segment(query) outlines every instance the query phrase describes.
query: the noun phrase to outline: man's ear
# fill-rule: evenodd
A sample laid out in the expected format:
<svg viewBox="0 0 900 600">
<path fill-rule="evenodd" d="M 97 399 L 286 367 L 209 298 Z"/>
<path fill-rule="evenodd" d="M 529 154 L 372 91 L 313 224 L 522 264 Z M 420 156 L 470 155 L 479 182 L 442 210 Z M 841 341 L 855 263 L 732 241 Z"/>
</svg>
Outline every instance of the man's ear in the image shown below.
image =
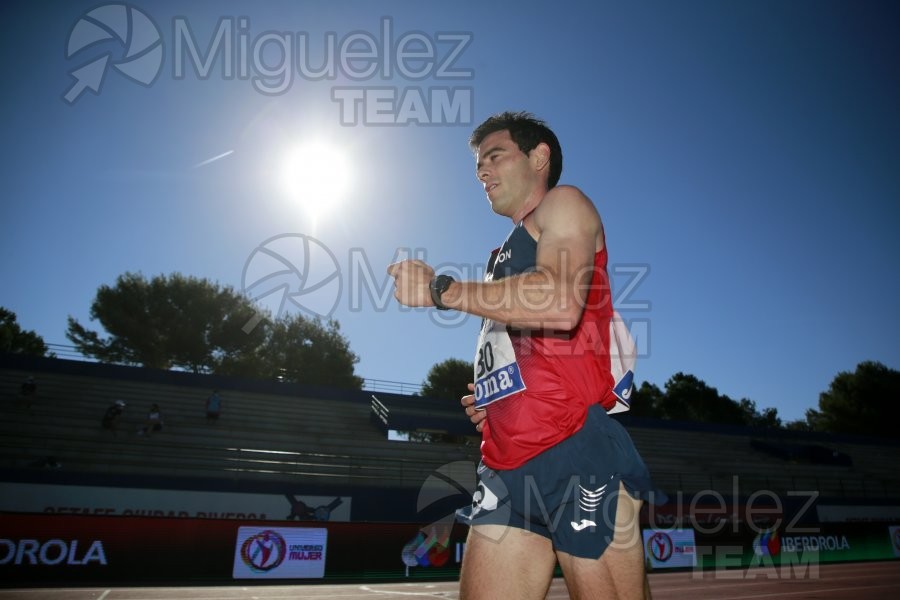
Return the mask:
<svg viewBox="0 0 900 600">
<path fill-rule="evenodd" d="M 529 152 L 529 158 L 532 162 L 532 165 L 539 171 L 549 168 L 551 151 L 547 143 L 541 142 Z"/>
</svg>

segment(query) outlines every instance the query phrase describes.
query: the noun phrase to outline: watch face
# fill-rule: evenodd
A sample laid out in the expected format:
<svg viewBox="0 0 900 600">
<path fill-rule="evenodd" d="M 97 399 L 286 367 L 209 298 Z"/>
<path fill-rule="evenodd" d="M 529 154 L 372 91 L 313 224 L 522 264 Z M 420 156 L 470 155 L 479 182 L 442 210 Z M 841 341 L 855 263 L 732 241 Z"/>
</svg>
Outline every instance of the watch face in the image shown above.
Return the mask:
<svg viewBox="0 0 900 600">
<path fill-rule="evenodd" d="M 453 278 L 447 275 L 437 275 L 432 281 L 430 285 L 432 300 L 435 305 L 438 309 L 447 309 L 442 305 L 441 300 L 442 294 L 446 291 L 454 280 Z"/>
</svg>

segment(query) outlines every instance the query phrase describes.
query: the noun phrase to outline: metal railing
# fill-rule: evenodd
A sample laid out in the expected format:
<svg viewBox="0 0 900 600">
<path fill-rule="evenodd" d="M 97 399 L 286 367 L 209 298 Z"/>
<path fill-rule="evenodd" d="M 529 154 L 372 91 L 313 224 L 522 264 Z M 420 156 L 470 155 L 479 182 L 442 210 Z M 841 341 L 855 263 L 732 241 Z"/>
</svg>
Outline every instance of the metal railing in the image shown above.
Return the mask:
<svg viewBox="0 0 900 600">
<path fill-rule="evenodd" d="M 416 395 L 421 394 L 422 387 L 421 383 L 402 382 L 370 378 L 363 378 L 362 390 L 374 392 L 394 393 L 404 395 Z M 45 343 L 49 350 L 56 358 L 89 362 L 98 362 L 97 360 L 83 355 L 72 345 L 53 343 Z"/>
</svg>

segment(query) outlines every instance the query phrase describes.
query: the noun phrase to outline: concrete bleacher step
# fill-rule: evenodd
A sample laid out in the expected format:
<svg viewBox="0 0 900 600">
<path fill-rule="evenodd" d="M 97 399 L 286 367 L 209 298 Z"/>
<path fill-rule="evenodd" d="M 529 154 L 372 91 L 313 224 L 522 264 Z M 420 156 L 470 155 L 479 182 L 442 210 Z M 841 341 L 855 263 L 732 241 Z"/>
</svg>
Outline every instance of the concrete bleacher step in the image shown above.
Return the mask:
<svg viewBox="0 0 900 600">
<path fill-rule="evenodd" d="M 419 484 L 434 470 L 455 461 L 477 461 L 478 444 L 393 442 L 371 422 L 369 402 L 340 396 L 330 399 L 222 389 L 223 411 L 218 422 L 206 422 L 205 397 L 213 390 L 184 385 L 52 372 L 32 373 L 19 369 L 0 369 L 0 466 L 26 469 L 51 454 L 68 470 L 89 472 L 159 475 L 262 481 L 297 481 L 394 486 Z M 752 433 L 723 433 L 666 427 L 631 426 L 627 428 L 658 485 L 669 491 L 730 490 L 735 476 L 743 493 L 767 489 L 779 492 L 812 489 L 833 496 L 900 497 L 900 447 L 848 442 L 834 443 L 834 448 L 854 458 L 852 467 L 791 464 L 751 448 Z M 461 418 L 457 404 L 410 397 L 392 404 L 406 416 Z M 119 398 L 128 404 L 116 437 L 99 426 L 106 407 Z M 161 405 L 166 425 L 163 431 L 148 437 L 136 435 L 154 401 Z M 28 406 L 17 397 L 21 383 L 31 373 L 38 379 L 38 393 Z"/>
<path fill-rule="evenodd" d="M 123 384 L 100 379 L 48 376 L 41 378 L 39 392 L 28 409 L 5 406 L 0 434 L 7 442 L 0 445 L 0 464 L 6 467 L 26 467 L 51 454 L 62 464 L 62 468 L 86 472 L 146 474 L 281 481 L 285 480 L 393 486 L 422 484 L 427 475 L 450 459 L 463 459 L 470 455 L 451 446 L 396 443 L 387 440 L 385 434 L 370 425 L 368 405 L 318 401 L 308 402 L 256 394 L 229 394 L 222 417 L 216 423 L 208 423 L 203 412 L 203 397 L 194 389 L 172 391 L 171 386 Z M 143 408 L 154 402 L 162 403 L 166 425 L 163 431 L 147 437 L 134 435 L 143 423 Z M 123 398 L 128 405 L 115 437 L 99 427 L 100 417 L 112 401 Z M 21 372 L 4 377 L 8 385 L 21 378 Z"/>
<path fill-rule="evenodd" d="M 816 489 L 821 494 L 840 496 L 854 496 L 860 487 L 860 481 L 867 479 L 868 490 L 879 489 L 884 497 L 889 497 L 900 476 L 900 447 L 886 448 L 881 444 L 826 444 L 852 457 L 854 461 L 853 467 L 834 465 L 814 465 L 786 462 L 753 449 L 750 443 L 754 435 L 722 434 L 673 429 L 658 430 L 642 427 L 629 427 L 629 432 L 656 480 L 665 480 L 695 491 L 711 487 L 726 487 L 729 477 L 738 476 L 743 486 L 761 490 L 769 489 L 782 493 L 787 491 Z"/>
</svg>

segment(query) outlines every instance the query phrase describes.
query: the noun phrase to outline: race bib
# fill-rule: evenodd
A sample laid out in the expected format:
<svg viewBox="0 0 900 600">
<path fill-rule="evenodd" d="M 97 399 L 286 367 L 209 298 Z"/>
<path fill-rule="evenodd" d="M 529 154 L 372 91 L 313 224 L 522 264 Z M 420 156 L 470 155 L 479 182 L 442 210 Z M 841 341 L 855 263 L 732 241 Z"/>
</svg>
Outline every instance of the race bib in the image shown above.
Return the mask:
<svg viewBox="0 0 900 600">
<path fill-rule="evenodd" d="M 490 404 L 526 389 L 508 332 L 503 324 L 485 319 L 479 336 L 474 364 L 475 398 L 475 409 L 481 409 Z"/>
</svg>

